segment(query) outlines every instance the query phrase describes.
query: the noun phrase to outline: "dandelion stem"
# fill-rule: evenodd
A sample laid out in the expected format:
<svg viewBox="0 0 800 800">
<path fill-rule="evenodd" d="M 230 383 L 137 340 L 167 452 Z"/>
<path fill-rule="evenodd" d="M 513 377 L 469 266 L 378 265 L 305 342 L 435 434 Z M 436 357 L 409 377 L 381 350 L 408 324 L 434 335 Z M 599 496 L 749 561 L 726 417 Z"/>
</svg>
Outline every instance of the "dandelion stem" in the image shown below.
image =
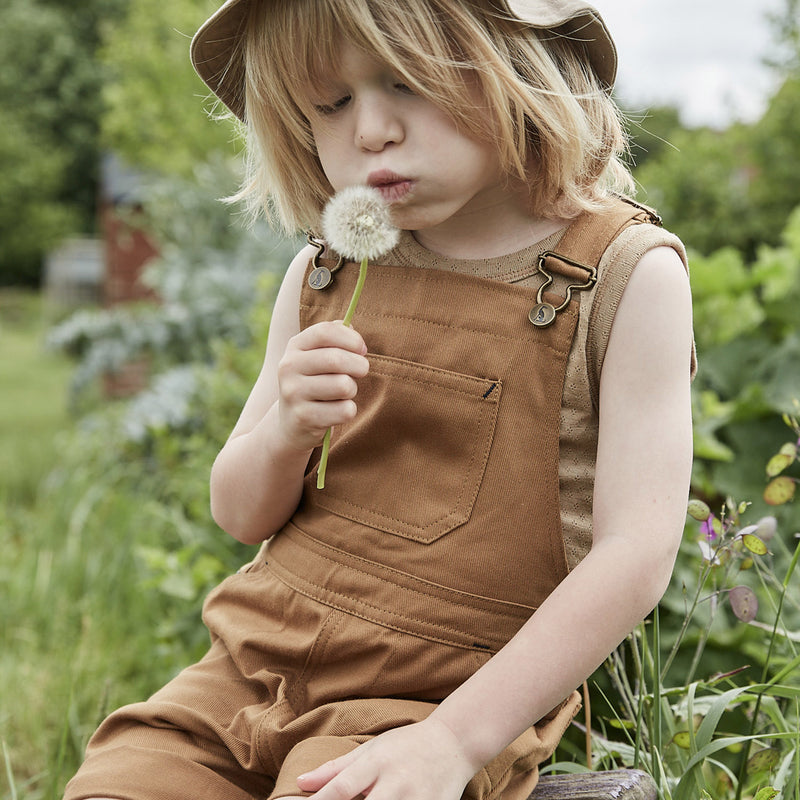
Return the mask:
<svg viewBox="0 0 800 800">
<path fill-rule="evenodd" d="M 359 274 L 350 303 L 344 317 L 343 322 L 346 326 L 351 324 L 359 300 L 366 280 L 367 275 L 368 259 L 363 257 L 360 264 Z"/>
<path fill-rule="evenodd" d="M 331 440 L 332 428 L 328 428 L 324 436 L 320 463 L 318 468 L 317 481 L 317 489 L 324 489 L 325 483 L 326 471 Z"/>
<path fill-rule="evenodd" d="M 351 323 L 367 277 L 368 259 L 365 257 L 361 259 L 358 278 L 347 310 L 342 323 L 348 327 Z M 322 452 L 317 474 L 317 489 L 323 489 L 325 485 L 325 480 L 331 441 L 332 428 L 328 428 L 325 434 L 322 445 Z"/>
</svg>

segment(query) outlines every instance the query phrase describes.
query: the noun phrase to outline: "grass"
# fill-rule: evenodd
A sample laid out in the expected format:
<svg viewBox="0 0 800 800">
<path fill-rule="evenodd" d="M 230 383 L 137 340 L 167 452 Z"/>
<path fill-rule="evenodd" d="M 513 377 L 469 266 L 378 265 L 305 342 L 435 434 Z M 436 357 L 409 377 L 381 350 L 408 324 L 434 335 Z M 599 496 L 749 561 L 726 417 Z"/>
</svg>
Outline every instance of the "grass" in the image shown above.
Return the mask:
<svg viewBox="0 0 800 800">
<path fill-rule="evenodd" d="M 202 589 L 229 567 L 208 557 L 214 546 L 227 547 L 226 539 L 210 528 L 211 544 L 202 539 L 180 503 L 155 498 L 167 481 L 163 473 L 151 474 L 140 453 L 129 453 L 99 432 L 79 432 L 67 409 L 72 363 L 42 348 L 48 318 L 35 294 L 0 292 L 0 562 L 0 643 L 0 797 L 23 800 L 57 800 L 81 761 L 87 739 L 110 709 L 146 697 L 204 651 L 208 638 L 198 616 Z M 195 467 L 178 451 L 166 473 L 181 484 L 181 496 L 198 495 L 200 528 L 208 515 L 204 492 L 211 455 L 203 450 Z M 172 567 L 158 586 L 152 562 L 154 555 L 165 559 L 183 557 L 186 562 Z M 175 573 L 192 576 L 197 585 L 177 591 L 168 583 Z M 181 550 L 182 536 L 191 543 Z"/>
<path fill-rule="evenodd" d="M 53 468 L 69 459 L 66 451 L 73 423 L 68 411 L 68 387 L 72 366 L 67 359 L 47 351 L 43 345 L 48 320 L 39 298 L 34 293 L 4 291 L 0 295 L 0 503 L 0 591 L 4 610 L 0 618 L 0 732 L 9 796 L 33 800 L 60 797 L 64 782 L 78 764 L 87 734 L 101 716 L 106 702 L 122 702 L 144 692 L 138 669 L 137 640 L 147 636 L 147 626 L 156 611 L 136 593 L 137 585 L 126 578 L 132 562 L 132 540 L 123 535 L 108 536 L 108 531 L 125 531 L 141 513 L 141 508 L 125 507 L 125 500 L 93 493 L 91 477 Z M 94 520 L 91 528 L 83 524 L 90 512 Z"/>
<path fill-rule="evenodd" d="M 3 356 L 0 362 L 0 531 L 3 558 L 0 564 L 0 588 L 3 600 L 3 647 L 0 653 L 0 684 L 3 688 L 0 704 L 0 727 L 7 770 L 11 770 L 16 753 L 13 727 L 25 726 L 29 715 L 39 714 L 38 703 L 27 702 L 28 694 L 38 696 L 35 662 L 23 659 L 23 652 L 30 652 L 38 637 L 37 626 L 29 625 L 30 593 L 39 591 L 47 570 L 46 561 L 35 564 L 34 547 L 35 533 L 27 529 L 26 523 L 31 517 L 41 482 L 57 455 L 59 433 L 69 426 L 67 395 L 70 366 L 67 360 L 45 350 L 43 344 L 46 322 L 40 299 L 35 293 L 7 290 L 0 293 L 0 340 Z M 33 754 L 25 754 L 26 759 L 34 760 Z"/>
<path fill-rule="evenodd" d="M 67 407 L 67 390 L 71 366 L 65 357 L 44 350 L 46 318 L 39 296 L 30 292 L 6 290 L 0 293 L 0 388 L 0 499 L 6 502 L 30 502 L 41 477 L 52 463 L 57 453 L 56 435 L 70 423 Z"/>
</svg>

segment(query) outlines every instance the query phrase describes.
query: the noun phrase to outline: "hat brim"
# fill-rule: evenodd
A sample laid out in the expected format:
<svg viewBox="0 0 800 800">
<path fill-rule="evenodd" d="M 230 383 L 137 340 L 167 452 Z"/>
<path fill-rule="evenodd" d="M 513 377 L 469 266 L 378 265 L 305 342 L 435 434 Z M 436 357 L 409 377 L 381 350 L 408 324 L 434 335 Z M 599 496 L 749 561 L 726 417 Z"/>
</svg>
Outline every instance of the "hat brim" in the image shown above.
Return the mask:
<svg viewBox="0 0 800 800">
<path fill-rule="evenodd" d="M 244 68 L 239 44 L 251 0 L 227 0 L 199 29 L 192 40 L 190 51 L 192 63 L 200 78 L 228 109 L 242 121 L 245 116 L 244 87 Z M 514 17 L 536 29 L 551 30 L 555 35 L 565 37 L 583 47 L 595 73 L 603 86 L 610 91 L 616 79 L 617 53 L 612 37 L 596 9 L 580 0 L 505 0 L 508 9 Z"/>
</svg>

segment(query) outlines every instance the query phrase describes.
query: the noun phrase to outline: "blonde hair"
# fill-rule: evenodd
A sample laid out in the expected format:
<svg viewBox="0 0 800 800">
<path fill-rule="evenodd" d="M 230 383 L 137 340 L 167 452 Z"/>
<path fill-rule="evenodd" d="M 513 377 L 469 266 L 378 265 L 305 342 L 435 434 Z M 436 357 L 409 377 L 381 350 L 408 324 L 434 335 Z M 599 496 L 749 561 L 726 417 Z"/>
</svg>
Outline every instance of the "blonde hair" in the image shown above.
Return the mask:
<svg viewBox="0 0 800 800">
<path fill-rule="evenodd" d="M 245 184 L 235 199 L 243 199 L 254 214 L 264 210 L 288 231 L 317 228 L 322 209 L 333 192 L 319 163 L 308 119 L 312 111 L 308 97 L 316 81 L 335 64 L 341 37 L 390 67 L 412 90 L 448 112 L 462 131 L 477 139 L 496 143 L 502 169 L 529 185 L 531 214 L 546 217 L 567 217 L 602 206 L 612 192 L 629 193 L 634 183 L 621 158 L 628 144 L 619 110 L 590 68 L 579 42 L 525 25 L 488 0 L 294 0 L 252 2 L 237 56 L 244 59 L 248 152 Z M 486 104 L 480 108 L 474 106 L 474 85 L 478 86 Z"/>
</svg>

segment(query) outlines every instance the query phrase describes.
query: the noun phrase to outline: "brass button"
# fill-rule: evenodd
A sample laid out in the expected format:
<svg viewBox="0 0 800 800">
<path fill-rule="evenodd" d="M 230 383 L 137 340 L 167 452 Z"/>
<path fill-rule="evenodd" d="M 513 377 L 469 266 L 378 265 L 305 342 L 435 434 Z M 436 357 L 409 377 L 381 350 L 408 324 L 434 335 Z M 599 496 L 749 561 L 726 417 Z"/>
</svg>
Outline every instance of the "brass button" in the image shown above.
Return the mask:
<svg viewBox="0 0 800 800">
<path fill-rule="evenodd" d="M 528 317 L 530 322 L 535 326 L 540 327 L 547 327 L 555 320 L 556 314 L 556 310 L 553 305 L 546 303 L 538 303 L 529 313 Z"/>
<path fill-rule="evenodd" d="M 332 273 L 327 267 L 317 267 L 309 274 L 308 283 L 312 289 L 319 290 L 326 288 L 332 282 Z"/>
</svg>

